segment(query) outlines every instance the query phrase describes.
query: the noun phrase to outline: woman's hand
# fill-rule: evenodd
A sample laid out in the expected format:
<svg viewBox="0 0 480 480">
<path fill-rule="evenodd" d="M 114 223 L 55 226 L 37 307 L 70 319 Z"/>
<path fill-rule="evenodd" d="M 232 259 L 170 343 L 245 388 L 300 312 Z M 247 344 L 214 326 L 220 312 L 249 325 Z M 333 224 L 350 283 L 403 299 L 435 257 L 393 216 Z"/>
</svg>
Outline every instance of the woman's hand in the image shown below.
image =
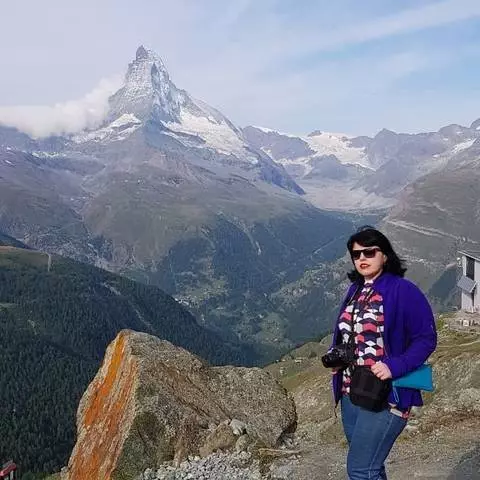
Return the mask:
<svg viewBox="0 0 480 480">
<path fill-rule="evenodd" d="M 376 363 L 371 367 L 372 372 L 379 378 L 382 380 L 386 380 L 390 378 L 392 378 L 392 374 L 388 366 L 384 363 L 380 361 Z"/>
<path fill-rule="evenodd" d="M 334 375 L 342 368 L 340 367 L 336 367 L 331 369 L 331 374 Z"/>
</svg>

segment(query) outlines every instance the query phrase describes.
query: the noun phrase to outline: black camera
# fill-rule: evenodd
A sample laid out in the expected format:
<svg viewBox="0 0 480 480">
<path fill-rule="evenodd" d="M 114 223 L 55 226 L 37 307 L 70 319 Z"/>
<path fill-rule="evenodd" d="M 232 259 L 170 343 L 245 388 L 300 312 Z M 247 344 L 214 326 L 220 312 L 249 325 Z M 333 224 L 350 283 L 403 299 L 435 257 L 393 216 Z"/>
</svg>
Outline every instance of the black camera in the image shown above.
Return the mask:
<svg viewBox="0 0 480 480">
<path fill-rule="evenodd" d="M 346 343 L 343 343 L 336 346 L 330 350 L 323 356 L 321 358 L 323 365 L 327 368 L 347 368 L 355 362 L 356 356 L 356 345 L 350 342 Z"/>
</svg>

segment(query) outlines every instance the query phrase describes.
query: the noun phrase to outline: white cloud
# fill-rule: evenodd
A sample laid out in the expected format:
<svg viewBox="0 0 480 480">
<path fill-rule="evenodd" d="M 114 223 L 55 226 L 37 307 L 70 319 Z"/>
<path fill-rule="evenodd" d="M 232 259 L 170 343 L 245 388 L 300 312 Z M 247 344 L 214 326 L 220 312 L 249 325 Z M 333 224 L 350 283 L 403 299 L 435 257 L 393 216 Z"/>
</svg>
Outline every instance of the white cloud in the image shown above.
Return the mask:
<svg viewBox="0 0 480 480">
<path fill-rule="evenodd" d="M 43 137 L 56 134 L 64 134 L 73 133 L 98 126 L 103 120 L 108 110 L 108 97 L 117 90 L 121 84 L 120 76 L 108 79 L 102 79 L 97 87 L 80 99 L 56 104 L 52 106 L 40 106 L 36 105 L 24 106 L 0 107 L 0 124 L 17 128 L 33 137 Z"/>
</svg>

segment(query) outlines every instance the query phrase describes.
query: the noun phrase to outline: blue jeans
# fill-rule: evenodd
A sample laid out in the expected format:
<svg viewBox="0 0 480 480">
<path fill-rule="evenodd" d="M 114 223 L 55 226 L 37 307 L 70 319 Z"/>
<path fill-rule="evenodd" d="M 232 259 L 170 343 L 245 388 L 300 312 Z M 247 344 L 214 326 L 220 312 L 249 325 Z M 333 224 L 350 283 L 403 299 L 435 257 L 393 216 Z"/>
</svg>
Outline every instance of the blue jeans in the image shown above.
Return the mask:
<svg viewBox="0 0 480 480">
<path fill-rule="evenodd" d="M 349 446 L 347 461 L 348 480 L 387 480 L 384 463 L 395 441 L 406 426 L 407 421 L 398 416 L 393 414 L 387 409 L 380 412 L 372 412 L 352 404 L 348 395 L 344 395 L 341 400 L 342 423 Z"/>
</svg>

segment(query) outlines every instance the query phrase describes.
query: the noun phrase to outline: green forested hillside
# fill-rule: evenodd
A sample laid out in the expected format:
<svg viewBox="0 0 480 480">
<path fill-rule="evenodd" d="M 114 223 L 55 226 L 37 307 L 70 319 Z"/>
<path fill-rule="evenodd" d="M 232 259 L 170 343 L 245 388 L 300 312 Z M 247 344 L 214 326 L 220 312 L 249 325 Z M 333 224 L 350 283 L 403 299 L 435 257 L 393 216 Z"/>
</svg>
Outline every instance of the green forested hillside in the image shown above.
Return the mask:
<svg viewBox="0 0 480 480">
<path fill-rule="evenodd" d="M 253 353 L 246 348 L 226 343 L 213 333 L 198 325 L 193 317 L 171 297 L 155 287 L 147 286 L 93 267 L 55 256 L 50 257 L 43 253 L 8 247 L 0 247 L 0 326 L 2 334 L 0 338 L 0 462 L 12 458 L 21 466 L 23 472 L 51 472 L 66 464 L 74 442 L 75 414 L 80 397 L 100 365 L 107 345 L 121 329 L 126 328 L 148 332 L 182 346 L 216 364 L 225 363 L 248 364 L 254 361 Z"/>
</svg>

